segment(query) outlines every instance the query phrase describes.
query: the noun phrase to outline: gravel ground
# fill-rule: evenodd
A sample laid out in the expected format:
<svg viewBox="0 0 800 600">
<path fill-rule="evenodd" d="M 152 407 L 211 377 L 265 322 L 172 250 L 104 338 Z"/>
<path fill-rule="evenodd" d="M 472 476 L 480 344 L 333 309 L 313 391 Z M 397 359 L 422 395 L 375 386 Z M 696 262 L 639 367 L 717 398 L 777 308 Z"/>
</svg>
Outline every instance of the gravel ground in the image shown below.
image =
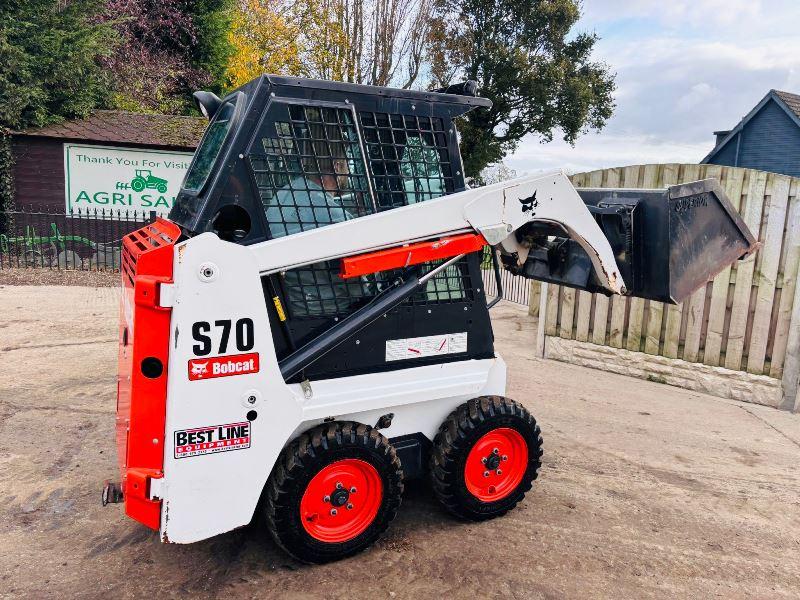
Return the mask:
<svg viewBox="0 0 800 600">
<path fill-rule="evenodd" d="M 92 271 L 55 270 L 38 268 L 1 268 L 0 273 L 0 286 L 20 286 L 35 285 L 60 286 L 64 285 L 73 286 L 106 287 L 114 287 L 118 285 L 120 278 L 120 273 Z"/>
<path fill-rule="evenodd" d="M 117 295 L 113 288 L 4 286 L 0 295 L 0 598 L 132 598 L 136 597 L 291 598 L 647 598 L 651 597 L 800 598 L 800 417 L 763 407 L 721 400 L 685 390 L 534 358 L 535 323 L 520 308 L 502 304 L 493 311 L 498 348 L 509 364 L 509 396 L 523 402 L 541 422 L 545 442 L 544 466 L 537 484 L 521 505 L 503 518 L 480 524 L 457 522 L 442 512 L 425 483 L 408 484 L 401 511 L 384 539 L 359 556 L 331 565 L 308 567 L 286 557 L 256 527 L 247 528 L 188 546 L 160 544 L 157 534 L 124 517 L 121 506 L 100 507 L 102 480 L 116 477 L 114 437 Z"/>
</svg>

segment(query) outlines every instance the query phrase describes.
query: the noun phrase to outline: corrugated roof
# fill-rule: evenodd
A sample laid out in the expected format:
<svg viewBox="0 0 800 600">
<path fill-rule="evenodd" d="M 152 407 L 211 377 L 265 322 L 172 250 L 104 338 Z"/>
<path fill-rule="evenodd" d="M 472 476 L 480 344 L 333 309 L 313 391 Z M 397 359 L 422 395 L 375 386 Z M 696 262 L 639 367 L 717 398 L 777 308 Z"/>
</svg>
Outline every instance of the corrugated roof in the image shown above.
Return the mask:
<svg viewBox="0 0 800 600">
<path fill-rule="evenodd" d="M 800 95 L 795 94 L 778 90 L 774 90 L 775 94 L 782 99 L 790 109 L 800 118 Z"/>
<path fill-rule="evenodd" d="M 196 148 L 208 121 L 199 117 L 136 113 L 114 110 L 95 110 L 87 118 L 70 120 L 41 128 L 29 129 L 15 133 L 24 135 L 110 143 L 120 143 L 153 147 L 170 147 L 190 149 Z"/>
</svg>

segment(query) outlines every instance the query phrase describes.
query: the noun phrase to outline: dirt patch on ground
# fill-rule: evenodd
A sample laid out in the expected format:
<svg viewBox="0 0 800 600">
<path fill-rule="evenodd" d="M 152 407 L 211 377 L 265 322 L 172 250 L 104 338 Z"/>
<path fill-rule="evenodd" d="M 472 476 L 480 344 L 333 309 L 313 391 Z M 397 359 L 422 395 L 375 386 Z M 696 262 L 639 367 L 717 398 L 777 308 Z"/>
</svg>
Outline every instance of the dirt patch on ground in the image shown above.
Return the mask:
<svg viewBox="0 0 800 600">
<path fill-rule="evenodd" d="M 544 465 L 538 483 L 520 506 L 503 518 L 480 524 L 457 522 L 440 510 L 425 482 L 409 483 L 400 512 L 384 539 L 362 555 L 334 564 L 310 568 L 288 558 L 255 526 L 187 546 L 161 545 L 157 534 L 125 517 L 120 506 L 100 507 L 102 480 L 117 477 L 113 435 L 116 380 L 116 290 L 73 287 L 6 287 L 0 290 L 0 541 L 0 598 L 63 598 L 205 597 L 222 598 L 465 598 L 657 597 L 796 598 L 800 595 L 800 473 L 800 417 L 758 406 L 744 405 L 654 383 L 534 358 L 535 325 L 521 309 L 502 304 L 493 310 L 498 348 L 510 366 L 508 395 L 524 403 L 540 421 L 545 441 Z"/>
<path fill-rule="evenodd" d="M 0 273 L 0 286 L 26 286 L 30 285 L 65 286 L 114 287 L 119 285 L 120 277 L 119 273 L 100 271 L 90 271 L 62 270 L 42 268 L 1 268 Z"/>
</svg>

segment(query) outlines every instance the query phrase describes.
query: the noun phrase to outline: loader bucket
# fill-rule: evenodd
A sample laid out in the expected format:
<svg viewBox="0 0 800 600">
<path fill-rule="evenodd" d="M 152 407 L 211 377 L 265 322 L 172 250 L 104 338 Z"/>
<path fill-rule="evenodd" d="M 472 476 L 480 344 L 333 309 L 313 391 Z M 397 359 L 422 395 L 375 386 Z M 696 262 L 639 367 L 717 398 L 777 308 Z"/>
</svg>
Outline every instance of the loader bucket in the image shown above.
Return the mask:
<svg viewBox="0 0 800 600">
<path fill-rule="evenodd" d="M 626 295 L 630 295 L 675 304 L 682 302 L 730 264 L 754 251 L 759 245 L 714 178 L 655 190 L 623 189 L 577 189 L 579 194 L 610 242 L 626 287 Z M 516 269 L 506 261 L 506 267 L 528 277 L 593 291 L 603 291 L 594 277 L 588 257 L 578 243 L 568 239 L 551 238 L 546 244 L 533 248 L 524 264 Z"/>
</svg>

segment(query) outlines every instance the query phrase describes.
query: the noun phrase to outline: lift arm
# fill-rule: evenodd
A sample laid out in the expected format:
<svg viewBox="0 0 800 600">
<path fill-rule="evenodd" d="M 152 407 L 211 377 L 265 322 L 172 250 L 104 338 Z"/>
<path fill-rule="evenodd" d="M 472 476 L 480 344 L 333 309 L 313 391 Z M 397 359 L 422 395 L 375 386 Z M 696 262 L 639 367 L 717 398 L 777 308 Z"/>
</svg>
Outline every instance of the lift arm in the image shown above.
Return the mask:
<svg viewBox="0 0 800 600">
<path fill-rule="evenodd" d="M 463 246 L 448 243 L 450 238 L 463 234 L 479 234 L 488 245 L 516 248 L 518 244 L 515 232 L 529 223 L 540 222 L 558 226 L 585 251 L 594 267 L 597 280 L 604 289 L 617 294 L 625 293 L 625 286 L 616 263 L 613 251 L 605 235 L 566 176 L 560 171 L 527 177 L 448 195 L 440 198 L 387 211 L 248 246 L 255 255 L 262 274 L 269 274 L 323 261 L 367 254 L 389 249 L 408 248 L 411 243 L 430 242 L 443 249 L 435 258 L 447 258 L 464 252 Z M 431 260 L 430 253 L 423 253 L 427 260 Z"/>
</svg>

